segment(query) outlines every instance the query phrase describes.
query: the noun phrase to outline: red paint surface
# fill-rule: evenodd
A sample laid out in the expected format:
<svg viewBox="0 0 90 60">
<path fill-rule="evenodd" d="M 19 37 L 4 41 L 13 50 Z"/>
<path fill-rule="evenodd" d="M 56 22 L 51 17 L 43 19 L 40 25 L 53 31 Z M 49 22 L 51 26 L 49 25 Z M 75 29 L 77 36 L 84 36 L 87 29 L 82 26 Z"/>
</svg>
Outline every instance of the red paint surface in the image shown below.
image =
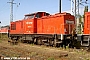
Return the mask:
<svg viewBox="0 0 90 60">
<path fill-rule="evenodd" d="M 72 30 L 75 26 L 75 24 L 74 16 L 71 15 L 66 13 L 61 13 L 63 14 L 59 14 L 48 16 L 45 17 L 45 16 L 41 18 L 37 19 L 37 29 L 38 27 L 37 32 L 39 34 L 43 34 L 41 33 L 46 34 L 56 34 L 54 33 L 59 34 L 69 34 L 73 31 Z M 70 24 L 70 28 L 69 28 L 69 24 L 66 24 L 66 20 L 71 21 L 73 21 L 74 23 L 74 24 Z M 69 30 L 70 29 L 70 32 Z"/>
<path fill-rule="evenodd" d="M 1 28 L 0 31 L 0 33 L 8 33 L 8 28 L 6 26 L 5 28 Z"/>
<path fill-rule="evenodd" d="M 85 15 L 84 26 L 84 34 L 90 34 L 90 12 L 86 12 Z"/>
<path fill-rule="evenodd" d="M 60 13 L 52 15 L 46 16 L 43 16 L 44 15 L 45 15 L 45 12 L 40 13 L 41 17 L 42 16 L 44 17 L 38 18 L 35 17 L 31 19 L 30 18 L 24 19 L 19 21 L 11 22 L 10 30 L 10 34 L 37 34 L 35 33 L 40 34 L 71 34 L 72 30 L 75 26 L 75 20 L 74 16 L 70 15 L 72 14 L 66 13 Z M 69 23 L 72 22 L 74 23 Z"/>
</svg>

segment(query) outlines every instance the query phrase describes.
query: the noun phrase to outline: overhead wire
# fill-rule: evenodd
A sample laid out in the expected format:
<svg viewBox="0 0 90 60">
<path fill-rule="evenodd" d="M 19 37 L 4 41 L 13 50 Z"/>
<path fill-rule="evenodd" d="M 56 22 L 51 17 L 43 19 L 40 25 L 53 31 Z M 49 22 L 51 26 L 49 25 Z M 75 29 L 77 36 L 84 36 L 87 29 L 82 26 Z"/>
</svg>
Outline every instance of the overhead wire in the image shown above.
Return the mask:
<svg viewBox="0 0 90 60">
<path fill-rule="evenodd" d="M 8 9 L 7 4 L 4 4 L 0 9 L 0 13 Z"/>
<path fill-rule="evenodd" d="M 18 6 L 19 8 L 20 2 L 22 0 L 17 0 L 16 5 L 15 11 L 14 14 L 15 12 L 14 16 L 14 20 L 18 19 L 17 18 Z"/>
</svg>

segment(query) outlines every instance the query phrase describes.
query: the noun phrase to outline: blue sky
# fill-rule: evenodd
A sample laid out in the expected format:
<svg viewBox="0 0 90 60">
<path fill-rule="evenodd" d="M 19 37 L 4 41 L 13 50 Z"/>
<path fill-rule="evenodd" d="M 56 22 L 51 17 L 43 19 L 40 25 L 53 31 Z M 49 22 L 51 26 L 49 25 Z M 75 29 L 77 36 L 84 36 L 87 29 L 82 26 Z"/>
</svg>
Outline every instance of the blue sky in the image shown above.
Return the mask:
<svg viewBox="0 0 90 60">
<path fill-rule="evenodd" d="M 13 8 L 14 12 L 13 10 L 14 17 L 13 15 L 13 21 L 19 20 L 24 18 L 24 15 L 30 13 L 40 11 L 45 11 L 52 14 L 57 13 L 59 10 L 59 0 L 15 0 L 13 1 L 17 4 L 14 4 L 14 10 Z M 6 2 L 9 2 L 11 0 L 0 0 L 0 20 L 2 23 L 1 22 L 2 27 L 4 25 L 9 25 L 10 23 L 9 24 L 10 20 L 10 4 Z M 62 11 L 66 12 L 65 11 L 71 12 L 70 11 L 71 7 L 69 6 L 71 6 L 70 1 L 71 0 L 62 0 Z M 20 4 L 17 8 L 17 6 L 20 2 Z M 89 3 L 90 1 L 90 0 L 88 1 Z M 87 5 L 90 6 L 90 4 Z"/>
</svg>

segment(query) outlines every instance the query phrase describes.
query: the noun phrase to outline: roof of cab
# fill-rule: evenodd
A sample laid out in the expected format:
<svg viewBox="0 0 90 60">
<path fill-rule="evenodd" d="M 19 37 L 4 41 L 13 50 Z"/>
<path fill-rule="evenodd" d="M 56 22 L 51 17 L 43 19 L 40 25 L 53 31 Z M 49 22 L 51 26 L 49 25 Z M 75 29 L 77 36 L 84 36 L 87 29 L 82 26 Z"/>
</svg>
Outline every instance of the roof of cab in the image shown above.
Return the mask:
<svg viewBox="0 0 90 60">
<path fill-rule="evenodd" d="M 27 16 L 33 15 L 37 13 L 47 13 L 45 12 L 37 12 L 28 14 L 24 15 Z"/>
</svg>

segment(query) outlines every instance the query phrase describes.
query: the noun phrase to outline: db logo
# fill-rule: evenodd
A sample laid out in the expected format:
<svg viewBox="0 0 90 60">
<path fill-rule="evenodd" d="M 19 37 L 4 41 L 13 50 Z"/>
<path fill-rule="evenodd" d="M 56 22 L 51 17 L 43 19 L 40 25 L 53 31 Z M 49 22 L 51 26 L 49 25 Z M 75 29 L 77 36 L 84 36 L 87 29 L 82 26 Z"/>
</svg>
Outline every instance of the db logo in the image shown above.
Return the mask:
<svg viewBox="0 0 90 60">
<path fill-rule="evenodd" d="M 26 22 L 26 24 L 32 24 L 34 22 Z"/>
</svg>

